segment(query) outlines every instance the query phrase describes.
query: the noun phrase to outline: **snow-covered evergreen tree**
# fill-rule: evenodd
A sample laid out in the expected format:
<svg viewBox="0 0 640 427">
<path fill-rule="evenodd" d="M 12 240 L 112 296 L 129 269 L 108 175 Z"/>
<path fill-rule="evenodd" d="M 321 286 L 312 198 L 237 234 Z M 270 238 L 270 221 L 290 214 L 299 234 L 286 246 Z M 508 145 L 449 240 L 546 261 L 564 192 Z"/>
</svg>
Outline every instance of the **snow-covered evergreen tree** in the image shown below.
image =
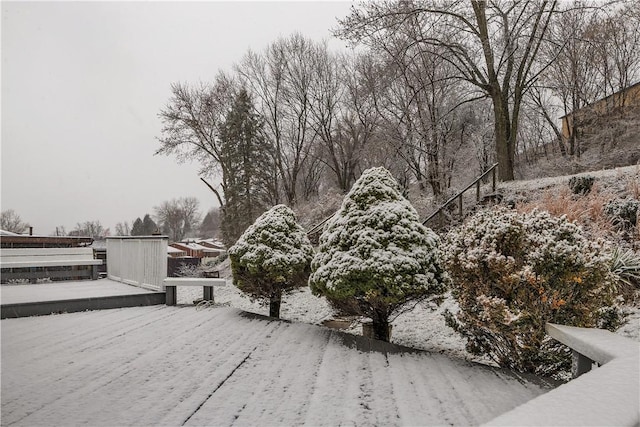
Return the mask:
<svg viewBox="0 0 640 427">
<path fill-rule="evenodd" d="M 320 238 L 320 247 L 312 262 L 312 274 L 309 281 L 313 294 L 325 296 L 335 308 L 343 312 L 365 316 L 372 319 L 375 338 L 389 341 L 389 317 L 408 303 L 413 301 L 442 296 L 445 291 L 445 276 L 440 262 L 439 240 L 436 234 L 421 224 L 417 213 L 408 200 L 403 197 L 396 181 L 386 169 L 382 167 L 367 169 L 356 182 L 345 198 L 340 209 L 327 224 Z"/>
<path fill-rule="evenodd" d="M 281 299 L 282 295 L 306 284 L 310 273 L 310 263 L 313 257 L 313 248 L 303 228 L 297 223 L 294 212 L 286 205 L 276 205 L 261 215 L 240 237 L 228 251 L 231 262 L 234 283 L 239 289 L 255 299 L 268 299 L 270 306 L 270 317 L 279 317 Z"/>
</svg>

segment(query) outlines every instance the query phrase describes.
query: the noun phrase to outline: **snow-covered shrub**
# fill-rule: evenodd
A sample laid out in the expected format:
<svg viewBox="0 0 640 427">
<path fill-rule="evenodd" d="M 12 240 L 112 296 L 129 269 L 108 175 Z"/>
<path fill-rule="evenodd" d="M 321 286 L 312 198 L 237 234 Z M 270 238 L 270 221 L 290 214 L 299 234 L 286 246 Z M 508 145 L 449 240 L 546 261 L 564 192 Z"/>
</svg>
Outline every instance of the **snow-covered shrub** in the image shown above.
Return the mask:
<svg viewBox="0 0 640 427">
<path fill-rule="evenodd" d="M 201 265 L 195 264 L 188 264 L 184 263 L 179 266 L 177 273 L 177 277 L 183 277 L 198 278 L 203 277 L 202 274 Z"/>
<path fill-rule="evenodd" d="M 631 250 L 625 250 L 615 247 L 612 252 L 610 263 L 610 270 L 615 276 L 622 294 L 627 301 L 633 299 L 636 291 L 640 290 L 640 255 Z"/>
<path fill-rule="evenodd" d="M 313 294 L 325 296 L 334 307 L 344 313 L 366 316 L 372 319 L 375 338 L 388 341 L 389 317 L 400 310 L 410 302 L 431 297 L 441 297 L 445 290 L 444 277 L 438 246 L 439 242 L 437 235 L 420 223 L 418 215 L 409 202 L 402 196 L 397 183 L 390 173 L 384 168 L 373 168 L 365 171 L 345 197 L 340 209 L 328 222 L 319 240 L 319 250 L 312 262 L 312 274 L 309 281 Z"/>
<path fill-rule="evenodd" d="M 242 234 L 238 240 L 228 251 L 234 283 L 239 289 L 254 299 L 267 299 L 270 305 L 270 316 L 279 317 L 281 299 L 282 295 L 295 289 L 306 285 L 310 272 L 310 263 L 313 257 L 313 249 L 303 228 L 297 223 L 294 212 L 285 205 L 277 205 L 264 213 Z"/>
<path fill-rule="evenodd" d="M 575 176 L 570 179 L 568 184 L 573 193 L 580 195 L 584 195 L 590 192 L 593 185 L 595 181 L 595 177 L 587 175 L 588 176 Z"/>
<path fill-rule="evenodd" d="M 545 334 L 545 323 L 549 322 L 580 327 L 599 327 L 613 329 L 618 325 L 619 313 L 614 303 L 616 296 L 615 279 L 609 269 L 610 256 L 601 244 L 586 239 L 580 227 L 562 217 L 554 217 L 545 212 L 520 213 L 502 208 L 479 211 L 464 224 L 447 235 L 443 250 L 447 269 L 452 279 L 453 294 L 460 306 L 459 314 L 445 313 L 447 323 L 467 339 L 467 349 L 470 353 L 487 355 L 500 365 L 519 371 L 551 374 L 567 368 L 569 361 L 567 349 L 557 344 Z"/>
<path fill-rule="evenodd" d="M 628 230 L 637 225 L 638 219 L 638 213 L 640 210 L 640 201 L 632 198 L 620 199 L 612 200 L 604 206 L 604 213 L 609 217 L 613 224 L 620 230 Z"/>
</svg>

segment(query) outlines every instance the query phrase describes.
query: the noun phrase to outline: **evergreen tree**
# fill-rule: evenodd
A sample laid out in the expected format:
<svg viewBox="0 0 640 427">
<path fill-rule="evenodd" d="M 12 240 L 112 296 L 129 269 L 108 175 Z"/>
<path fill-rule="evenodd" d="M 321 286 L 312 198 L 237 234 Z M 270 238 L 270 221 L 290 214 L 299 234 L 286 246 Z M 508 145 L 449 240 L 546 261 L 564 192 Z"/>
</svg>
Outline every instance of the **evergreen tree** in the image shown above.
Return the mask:
<svg viewBox="0 0 640 427">
<path fill-rule="evenodd" d="M 225 204 L 222 209 L 222 222 L 221 226 L 224 240 L 227 246 L 231 246 L 248 226 L 267 208 L 269 174 L 273 164 L 270 160 L 271 149 L 263 135 L 263 120 L 255 111 L 252 101 L 246 90 L 242 89 L 237 95 L 231 108 L 226 116 L 220 132 L 221 146 L 221 163 L 223 175 L 223 186 L 225 198 Z"/>
<path fill-rule="evenodd" d="M 217 209 L 212 209 L 207 212 L 200 226 L 199 234 L 204 238 L 218 237 L 220 229 L 220 211 Z"/>
<path fill-rule="evenodd" d="M 340 209 L 327 224 L 320 238 L 319 250 L 312 262 L 312 274 L 309 281 L 313 294 L 325 296 L 334 307 L 343 312 L 372 318 L 375 338 L 389 342 L 389 317 L 400 310 L 410 302 L 429 298 L 440 299 L 445 291 L 445 277 L 440 258 L 437 235 L 420 223 L 417 212 L 402 195 L 396 181 L 386 169 L 380 167 L 366 170 L 356 182 L 345 198 Z"/>
<path fill-rule="evenodd" d="M 284 205 L 277 205 L 264 213 L 245 231 L 228 251 L 231 262 L 234 284 L 242 291 L 254 298 L 269 300 L 271 317 L 279 317 L 282 295 L 295 289 L 306 285 L 310 272 L 310 263 L 313 257 L 313 249 L 304 229 L 297 223 L 295 215 L 291 209 Z"/>
<path fill-rule="evenodd" d="M 131 236 L 138 236 L 145 235 L 144 230 L 143 224 L 142 220 L 138 217 L 134 222 L 131 231 Z"/>
<path fill-rule="evenodd" d="M 153 234 L 158 232 L 160 230 L 159 229 L 157 225 L 153 220 L 149 214 L 146 214 L 142 222 L 142 228 L 144 235 L 153 235 Z"/>
</svg>

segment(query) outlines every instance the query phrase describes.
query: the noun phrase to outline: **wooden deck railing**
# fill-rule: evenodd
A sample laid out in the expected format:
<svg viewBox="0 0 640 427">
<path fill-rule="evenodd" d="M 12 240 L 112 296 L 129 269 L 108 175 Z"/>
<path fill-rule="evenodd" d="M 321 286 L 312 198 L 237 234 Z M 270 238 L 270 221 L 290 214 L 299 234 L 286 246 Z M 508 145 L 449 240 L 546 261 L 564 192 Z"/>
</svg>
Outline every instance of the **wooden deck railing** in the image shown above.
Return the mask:
<svg viewBox="0 0 640 427">
<path fill-rule="evenodd" d="M 164 291 L 163 281 L 167 275 L 167 254 L 168 238 L 164 236 L 137 236 L 133 237 L 107 237 L 107 272 L 109 279 L 157 291 Z"/>
<path fill-rule="evenodd" d="M 590 328 L 581 328 L 551 324 L 546 324 L 546 331 L 553 338 L 571 348 L 574 354 L 574 375 L 578 377 L 494 419 L 487 424 L 493 426 L 511 426 L 515 425 L 542 426 L 558 425 L 567 426 L 603 426 L 607 425 L 626 426 L 640 426 L 640 343 L 605 330 Z M 591 370 L 593 363 L 602 365 L 595 370 Z"/>
<path fill-rule="evenodd" d="M 482 180 L 490 174 L 492 174 L 492 192 L 495 193 L 496 189 L 496 170 L 499 163 L 495 163 L 479 177 L 457 194 L 445 202 L 442 206 L 423 221 L 423 225 L 428 225 L 426 224 L 438 215 L 441 226 L 444 222 L 444 210 L 448 208 L 452 204 L 457 201 L 458 205 L 458 213 L 461 219 L 463 216 L 463 195 L 469 190 L 475 186 L 476 190 L 476 203 L 480 201 L 481 195 L 480 188 Z"/>
</svg>

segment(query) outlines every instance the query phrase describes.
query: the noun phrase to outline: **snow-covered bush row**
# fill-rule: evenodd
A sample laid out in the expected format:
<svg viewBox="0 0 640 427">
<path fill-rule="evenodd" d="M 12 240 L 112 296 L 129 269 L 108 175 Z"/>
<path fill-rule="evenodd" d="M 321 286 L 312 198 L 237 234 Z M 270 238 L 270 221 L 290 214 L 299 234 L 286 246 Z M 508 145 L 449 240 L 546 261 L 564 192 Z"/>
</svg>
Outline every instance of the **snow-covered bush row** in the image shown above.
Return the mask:
<svg viewBox="0 0 640 427">
<path fill-rule="evenodd" d="M 340 209 L 327 224 L 320 238 L 319 249 L 312 262 L 312 274 L 309 281 L 313 294 L 325 296 L 334 307 L 342 313 L 366 316 L 372 319 L 374 336 L 378 339 L 389 341 L 389 317 L 412 301 L 442 297 L 446 289 L 444 272 L 440 260 L 438 236 L 420 223 L 417 212 L 402 195 L 395 179 L 385 168 L 367 169 L 356 182 L 344 199 Z"/>
<path fill-rule="evenodd" d="M 562 217 L 553 217 L 549 213 L 536 211 L 524 214 L 503 208 L 480 211 L 464 224 L 447 235 L 444 253 L 447 269 L 452 278 L 453 294 L 461 309 L 457 315 L 446 313 L 447 323 L 467 339 L 467 349 L 470 353 L 489 356 L 500 365 L 524 372 L 550 374 L 567 368 L 569 361 L 567 350 L 554 342 L 545 333 L 544 327 L 546 322 L 582 327 L 600 327 L 613 330 L 619 325 L 620 313 L 614 302 L 616 295 L 615 279 L 609 269 L 610 256 L 601 244 L 586 239 L 578 226 Z"/>
<path fill-rule="evenodd" d="M 285 205 L 277 205 L 264 213 L 248 228 L 228 251 L 230 259 L 234 283 L 239 289 L 256 299 L 269 299 L 271 317 L 279 317 L 281 299 L 283 294 L 306 285 L 310 272 L 310 265 L 314 252 L 305 231 L 297 222 L 294 212 Z"/>
</svg>

